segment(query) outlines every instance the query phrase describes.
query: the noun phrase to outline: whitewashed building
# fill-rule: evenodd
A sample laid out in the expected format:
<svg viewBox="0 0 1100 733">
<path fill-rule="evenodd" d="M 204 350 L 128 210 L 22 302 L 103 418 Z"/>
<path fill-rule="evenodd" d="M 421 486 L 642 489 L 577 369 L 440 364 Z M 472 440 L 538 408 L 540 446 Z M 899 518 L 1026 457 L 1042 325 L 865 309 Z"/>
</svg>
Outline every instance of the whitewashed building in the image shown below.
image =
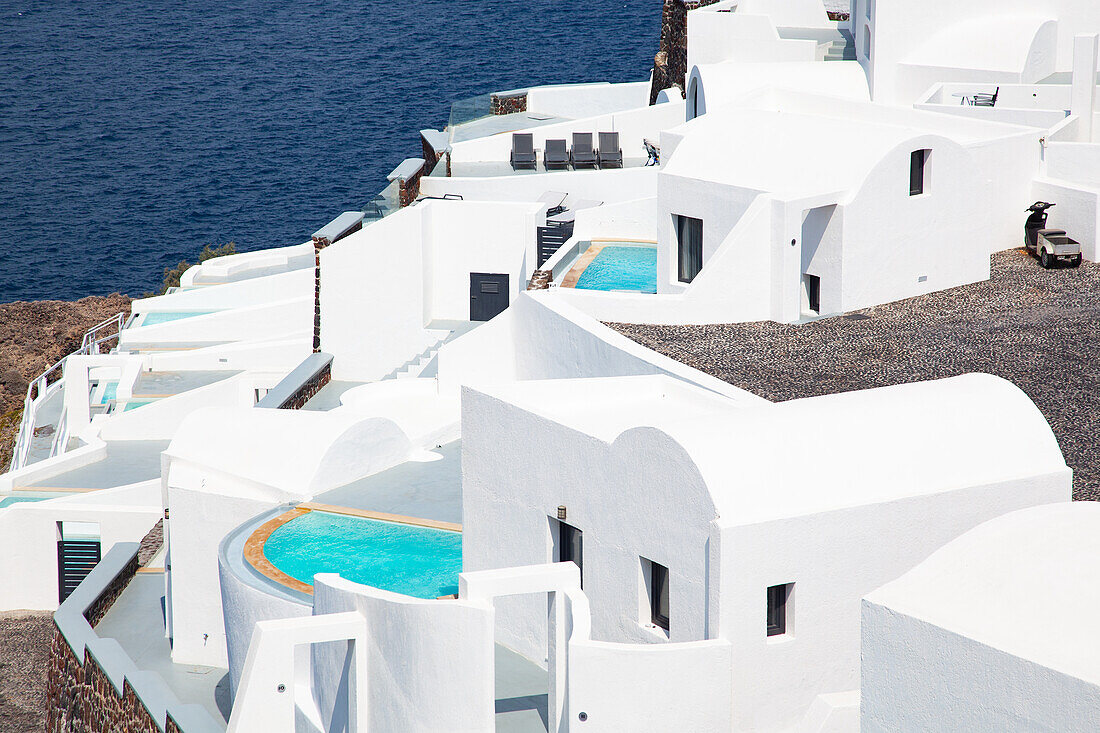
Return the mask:
<svg viewBox="0 0 1100 733">
<path fill-rule="evenodd" d="M 986 522 L 943 547 L 908 573 L 865 597 L 862 610 L 862 732 L 926 730 L 948 720 L 953 729 L 972 731 L 1036 730 L 1088 730 L 1094 727 L 1100 702 L 1100 673 L 1095 652 L 1098 642 L 1092 620 L 1100 608 L 1100 586 L 1089 580 L 1100 550 L 1100 508 L 1090 501 L 1020 510 Z"/>
</svg>

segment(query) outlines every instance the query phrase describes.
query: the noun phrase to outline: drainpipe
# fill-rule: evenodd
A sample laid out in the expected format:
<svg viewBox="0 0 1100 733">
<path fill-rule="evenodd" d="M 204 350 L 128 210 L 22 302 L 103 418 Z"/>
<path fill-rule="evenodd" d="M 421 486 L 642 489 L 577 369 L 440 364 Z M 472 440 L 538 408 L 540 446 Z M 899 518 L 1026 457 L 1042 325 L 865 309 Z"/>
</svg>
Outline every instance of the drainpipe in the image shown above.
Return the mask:
<svg viewBox="0 0 1100 733">
<path fill-rule="evenodd" d="M 1094 128 L 1096 93 L 1096 77 L 1100 34 L 1085 34 L 1075 36 L 1073 52 L 1073 72 L 1071 92 L 1071 114 L 1078 116 L 1078 141 L 1089 143 L 1094 139 Z"/>
</svg>

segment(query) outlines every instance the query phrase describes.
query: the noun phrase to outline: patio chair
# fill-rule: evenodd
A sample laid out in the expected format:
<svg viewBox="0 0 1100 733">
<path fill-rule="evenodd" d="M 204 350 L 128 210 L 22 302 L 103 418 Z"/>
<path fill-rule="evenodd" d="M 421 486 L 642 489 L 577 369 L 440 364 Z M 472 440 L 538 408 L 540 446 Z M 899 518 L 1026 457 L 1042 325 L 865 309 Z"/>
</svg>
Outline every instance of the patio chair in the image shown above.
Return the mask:
<svg viewBox="0 0 1100 733">
<path fill-rule="evenodd" d="M 513 170 L 517 170 L 521 168 L 536 169 L 537 161 L 533 143 L 533 134 L 529 133 L 513 133 L 512 138 L 512 148 L 510 160 Z"/>
<path fill-rule="evenodd" d="M 586 165 L 594 168 L 598 165 L 598 160 L 593 146 L 592 133 L 584 133 L 574 132 L 572 135 L 572 146 L 570 152 L 570 161 L 574 168 Z"/>
<path fill-rule="evenodd" d="M 999 94 L 999 88 L 998 86 L 993 94 L 979 93 L 973 95 L 971 104 L 972 106 L 987 107 L 995 107 Z"/>
<path fill-rule="evenodd" d="M 566 169 L 570 161 L 566 139 L 548 139 L 545 141 L 544 160 L 544 164 L 547 169 Z"/>
<path fill-rule="evenodd" d="M 599 148 L 597 153 L 599 164 L 601 168 L 623 168 L 623 163 L 622 149 L 619 144 L 619 137 L 617 132 L 599 132 Z"/>
</svg>

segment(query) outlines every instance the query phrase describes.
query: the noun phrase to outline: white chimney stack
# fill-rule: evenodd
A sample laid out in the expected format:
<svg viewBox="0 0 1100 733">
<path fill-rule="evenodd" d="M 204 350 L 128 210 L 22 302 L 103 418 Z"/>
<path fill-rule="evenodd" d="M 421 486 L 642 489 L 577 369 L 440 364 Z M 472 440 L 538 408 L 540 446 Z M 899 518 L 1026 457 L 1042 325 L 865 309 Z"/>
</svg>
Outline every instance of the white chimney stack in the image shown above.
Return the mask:
<svg viewBox="0 0 1100 733">
<path fill-rule="evenodd" d="M 1074 40 L 1071 97 L 1071 114 L 1079 116 L 1079 142 L 1092 142 L 1094 138 L 1094 129 L 1098 48 L 1100 44 L 1100 35 L 1091 34 L 1087 35 L 1077 35 Z"/>
</svg>

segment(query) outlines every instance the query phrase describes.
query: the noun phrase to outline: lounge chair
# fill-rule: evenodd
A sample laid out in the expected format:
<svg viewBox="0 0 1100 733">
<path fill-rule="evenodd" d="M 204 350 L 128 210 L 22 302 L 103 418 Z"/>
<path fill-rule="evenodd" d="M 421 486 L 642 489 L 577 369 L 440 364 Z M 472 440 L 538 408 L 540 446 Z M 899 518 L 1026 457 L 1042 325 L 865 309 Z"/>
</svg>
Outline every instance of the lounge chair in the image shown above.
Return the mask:
<svg viewBox="0 0 1100 733">
<path fill-rule="evenodd" d="M 547 169 L 566 169 L 570 161 L 566 139 L 548 139 L 545 141 L 544 158 L 544 164 Z"/>
<path fill-rule="evenodd" d="M 593 146 L 592 133 L 584 133 L 574 132 L 572 135 L 572 147 L 570 151 L 570 161 L 574 168 L 587 165 L 594 168 L 598 165 L 598 160 Z"/>
<path fill-rule="evenodd" d="M 510 161 L 514 171 L 521 168 L 534 169 L 538 166 L 533 144 L 533 134 L 529 133 L 513 133 L 512 138 L 512 148 Z"/>
<path fill-rule="evenodd" d="M 971 104 L 972 106 L 987 107 L 995 107 L 999 94 L 999 88 L 998 86 L 993 94 L 980 93 L 973 95 Z"/>
<path fill-rule="evenodd" d="M 623 168 L 623 163 L 622 151 L 619 143 L 619 137 L 617 132 L 599 132 L 599 138 L 598 161 L 601 168 Z"/>
</svg>

